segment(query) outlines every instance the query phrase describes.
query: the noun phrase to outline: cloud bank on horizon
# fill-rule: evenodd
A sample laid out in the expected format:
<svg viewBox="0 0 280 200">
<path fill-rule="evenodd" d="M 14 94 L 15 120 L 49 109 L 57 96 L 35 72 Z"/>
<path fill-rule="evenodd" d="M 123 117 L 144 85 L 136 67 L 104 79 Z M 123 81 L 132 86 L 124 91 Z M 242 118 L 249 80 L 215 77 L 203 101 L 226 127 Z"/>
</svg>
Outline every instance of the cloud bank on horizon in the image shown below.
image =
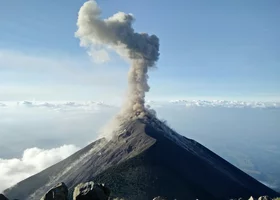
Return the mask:
<svg viewBox="0 0 280 200">
<path fill-rule="evenodd" d="M 145 107 L 145 93 L 149 91 L 150 88 L 148 84 L 148 69 L 154 66 L 159 57 L 159 38 L 154 35 L 149 35 L 146 33 L 139 33 L 135 32 L 132 26 L 134 19 L 133 14 L 127 14 L 123 12 L 119 12 L 106 19 L 100 19 L 101 11 L 95 0 L 89 0 L 83 4 L 79 11 L 77 23 L 78 29 L 75 34 L 80 40 L 80 45 L 89 49 L 89 55 L 91 55 L 95 61 L 100 61 L 100 56 L 103 57 L 102 61 L 107 61 L 109 57 L 107 51 L 111 49 L 118 53 L 122 57 L 129 60 L 131 63 L 131 67 L 128 74 L 128 80 L 129 86 L 127 102 L 124 105 L 122 115 L 129 117 L 143 118 L 148 114 L 148 110 Z"/>
<path fill-rule="evenodd" d="M 54 101 L 56 102 L 50 101 L 49 102 L 43 101 L 11 101 L 7 102 L 0 102 L 0 109 L 17 108 L 44 108 L 59 111 L 78 111 L 76 110 L 85 111 L 98 111 L 101 109 L 117 109 L 121 106 L 118 103 L 114 104 L 110 103 L 110 104 L 102 102 L 88 101 Z M 169 106 L 182 106 L 187 108 L 190 107 L 205 107 L 205 108 L 209 107 L 216 108 L 214 107 L 227 108 L 252 108 L 275 109 L 280 109 L 280 102 L 275 102 L 253 101 L 239 101 L 217 100 L 181 100 L 159 101 L 149 101 L 149 99 L 146 103 L 149 107 L 154 108 Z"/>
</svg>

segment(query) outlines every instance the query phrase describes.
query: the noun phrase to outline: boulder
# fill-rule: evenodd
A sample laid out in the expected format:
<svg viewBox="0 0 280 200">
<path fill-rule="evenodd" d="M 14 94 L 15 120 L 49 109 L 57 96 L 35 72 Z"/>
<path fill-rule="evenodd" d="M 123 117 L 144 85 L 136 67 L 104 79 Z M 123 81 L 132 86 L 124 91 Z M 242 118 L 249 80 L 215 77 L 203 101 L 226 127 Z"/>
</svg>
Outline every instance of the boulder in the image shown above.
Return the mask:
<svg viewBox="0 0 280 200">
<path fill-rule="evenodd" d="M 76 186 L 74 190 L 73 196 L 73 200 L 108 200 L 110 195 L 110 190 L 103 184 L 97 184 L 91 181 L 91 182 L 82 183 Z"/>
<path fill-rule="evenodd" d="M 47 192 L 41 199 L 42 200 L 68 200 L 68 189 L 66 185 L 62 182 L 60 183 L 59 183 Z"/>
<path fill-rule="evenodd" d="M 2 194 L 0 194 L 0 200 L 7 200 L 9 199 Z"/>
</svg>

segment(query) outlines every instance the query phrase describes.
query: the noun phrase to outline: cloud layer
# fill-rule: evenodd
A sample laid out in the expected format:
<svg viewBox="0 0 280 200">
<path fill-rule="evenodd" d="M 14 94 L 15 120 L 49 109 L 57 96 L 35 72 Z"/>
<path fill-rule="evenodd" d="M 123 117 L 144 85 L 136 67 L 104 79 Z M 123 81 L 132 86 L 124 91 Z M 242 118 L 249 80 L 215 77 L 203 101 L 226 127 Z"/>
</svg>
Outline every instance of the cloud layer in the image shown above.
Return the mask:
<svg viewBox="0 0 280 200">
<path fill-rule="evenodd" d="M 32 108 L 47 108 L 59 111 L 72 111 L 76 110 L 93 111 L 97 111 L 103 108 L 111 108 L 115 107 L 115 106 L 108 104 L 103 103 L 105 102 L 97 102 L 93 101 L 81 102 L 75 102 L 71 101 L 67 102 L 57 102 L 59 103 L 53 102 L 46 102 L 26 101 L 20 101 L 22 102 L 17 102 L 17 106 L 22 106 Z"/>
<path fill-rule="evenodd" d="M 171 104 L 184 105 L 187 107 L 215 107 L 234 108 L 269 108 L 273 109 L 273 108 L 277 109 L 280 108 L 280 102 L 261 102 L 257 101 L 253 102 L 240 101 L 236 101 L 218 100 L 214 100 L 210 101 L 204 100 L 174 100 L 170 101 Z"/>
<path fill-rule="evenodd" d="M 12 186 L 18 182 L 34 174 L 39 172 L 48 167 L 64 159 L 69 156 L 75 152 L 80 148 L 74 145 L 64 145 L 58 148 L 48 149 L 41 149 L 36 147 L 27 149 L 23 152 L 22 158 L 2 159 L 0 157 L 0 192 L 7 188 Z"/>
<path fill-rule="evenodd" d="M 275 109 L 280 109 L 280 102 L 273 102 L 251 101 L 239 101 L 217 100 L 171 100 L 169 101 L 149 101 L 145 102 L 153 108 L 168 106 L 177 105 L 188 107 L 205 107 L 238 108 L 252 108 Z M 51 102 L 35 101 L 19 101 L 17 102 L 0 102 L 0 107 L 5 108 L 14 108 L 18 107 L 18 108 L 22 107 L 29 108 L 46 108 L 59 111 L 70 111 L 79 110 L 90 111 L 99 110 L 105 108 L 120 108 L 120 103 L 110 104 L 102 102 L 90 101 L 75 101 L 57 102 L 49 101 Z"/>
</svg>

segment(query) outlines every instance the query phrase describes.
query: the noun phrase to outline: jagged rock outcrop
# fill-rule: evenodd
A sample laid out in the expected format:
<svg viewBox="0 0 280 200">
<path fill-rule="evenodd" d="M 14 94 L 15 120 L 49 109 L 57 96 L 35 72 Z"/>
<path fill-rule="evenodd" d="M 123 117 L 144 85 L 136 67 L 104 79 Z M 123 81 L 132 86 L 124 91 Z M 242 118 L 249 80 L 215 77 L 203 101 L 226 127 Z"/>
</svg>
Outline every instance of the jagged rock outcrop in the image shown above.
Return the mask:
<svg viewBox="0 0 280 200">
<path fill-rule="evenodd" d="M 59 183 L 48 191 L 41 199 L 42 200 L 68 200 L 68 189 L 66 185 L 64 185 L 66 184 L 62 182 L 60 183 Z"/>
<path fill-rule="evenodd" d="M 110 195 L 110 190 L 103 184 L 95 184 L 95 183 L 91 181 L 92 182 L 82 183 L 80 184 L 75 187 L 73 195 L 73 200 L 108 200 Z"/>
</svg>

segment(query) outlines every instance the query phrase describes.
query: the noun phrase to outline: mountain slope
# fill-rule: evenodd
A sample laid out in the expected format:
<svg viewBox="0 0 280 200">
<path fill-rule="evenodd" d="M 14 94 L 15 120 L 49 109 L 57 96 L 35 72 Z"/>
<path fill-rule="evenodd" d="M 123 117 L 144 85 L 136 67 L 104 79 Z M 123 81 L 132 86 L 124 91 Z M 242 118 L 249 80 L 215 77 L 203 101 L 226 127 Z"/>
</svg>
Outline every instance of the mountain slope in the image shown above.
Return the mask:
<svg viewBox="0 0 280 200">
<path fill-rule="evenodd" d="M 130 121 L 123 124 L 119 133 L 111 140 L 107 142 L 103 139 L 97 141 L 89 145 L 68 158 L 33 176 L 19 183 L 14 187 L 4 191 L 5 195 L 10 198 L 29 199 L 39 199 L 47 190 L 58 182 L 64 181 L 72 192 L 77 183 L 93 180 L 105 183 L 111 188 L 113 196 L 128 199 L 138 200 L 152 199 L 152 197 L 160 195 L 172 199 L 227 199 L 235 197 L 243 197 L 267 195 L 272 196 L 280 195 L 274 191 L 260 183 L 198 143 L 193 140 L 188 139 L 178 134 L 169 128 L 157 119 L 153 118 L 145 121 L 141 120 Z"/>
</svg>

